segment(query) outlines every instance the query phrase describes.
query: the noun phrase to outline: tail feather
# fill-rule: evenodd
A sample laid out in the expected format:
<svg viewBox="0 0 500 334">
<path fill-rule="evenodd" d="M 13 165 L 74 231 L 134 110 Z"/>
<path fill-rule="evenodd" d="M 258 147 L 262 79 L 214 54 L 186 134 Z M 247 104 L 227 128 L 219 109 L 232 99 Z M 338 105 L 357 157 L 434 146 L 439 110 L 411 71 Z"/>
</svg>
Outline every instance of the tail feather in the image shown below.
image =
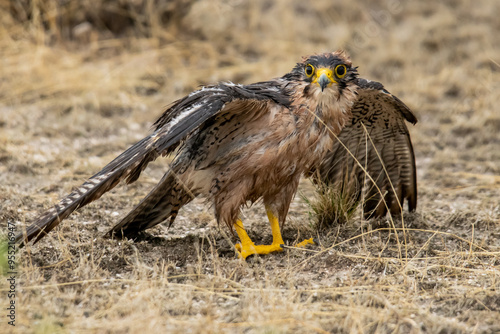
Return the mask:
<svg viewBox="0 0 500 334">
<path fill-rule="evenodd" d="M 157 185 L 132 211 L 108 232 L 108 236 L 121 235 L 131 236 L 135 235 L 139 232 L 154 226 L 164 221 L 170 217 L 170 222 L 173 222 L 180 208 L 192 200 L 197 194 L 189 191 L 183 184 L 179 182 L 174 172 L 167 172 L 160 182 Z"/>
</svg>

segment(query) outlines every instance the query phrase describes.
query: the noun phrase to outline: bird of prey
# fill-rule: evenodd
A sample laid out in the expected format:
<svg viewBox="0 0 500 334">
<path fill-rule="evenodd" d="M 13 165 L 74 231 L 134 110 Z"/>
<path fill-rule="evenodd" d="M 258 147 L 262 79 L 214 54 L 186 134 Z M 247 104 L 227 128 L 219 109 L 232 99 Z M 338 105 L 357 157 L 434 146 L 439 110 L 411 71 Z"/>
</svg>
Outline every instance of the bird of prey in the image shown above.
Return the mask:
<svg viewBox="0 0 500 334">
<path fill-rule="evenodd" d="M 110 231 L 110 235 L 131 236 L 167 220 L 173 222 L 180 208 L 198 196 L 204 196 L 214 209 L 216 219 L 235 230 L 241 242 L 236 247 L 241 258 L 254 254 L 266 254 L 284 249 L 280 228 L 285 222 L 291 200 L 296 192 L 300 177 L 312 170 L 325 171 L 325 159 L 331 159 L 332 172 L 322 173 L 326 183 L 340 175 L 335 164 L 336 157 L 327 153 L 337 147 L 338 136 L 346 125 L 356 128 L 358 123 L 352 117 L 352 113 L 372 112 L 363 107 L 381 100 L 380 93 L 395 99 L 378 85 L 359 78 L 357 71 L 344 51 L 305 56 L 290 72 L 279 78 L 247 85 L 224 83 L 203 87 L 173 103 L 154 124 L 152 133 L 132 146 L 38 218 L 26 229 L 26 234 L 16 236 L 25 243 L 33 239 L 38 241 L 75 210 L 99 198 L 122 181 L 129 183 L 136 181 L 149 163 L 159 157 L 174 153 L 174 158 L 163 177 L 150 193 Z M 249 202 L 263 201 L 271 227 L 273 240 L 271 245 L 255 245 L 246 233 L 240 218 L 240 209 Z M 375 114 L 384 116 L 384 110 L 377 110 Z M 405 117 L 406 108 L 390 113 L 403 112 Z M 312 238 L 299 244 L 312 243 Z M 393 106 L 388 102 L 382 108 Z M 401 162 L 412 164 L 408 159 Z"/>
</svg>

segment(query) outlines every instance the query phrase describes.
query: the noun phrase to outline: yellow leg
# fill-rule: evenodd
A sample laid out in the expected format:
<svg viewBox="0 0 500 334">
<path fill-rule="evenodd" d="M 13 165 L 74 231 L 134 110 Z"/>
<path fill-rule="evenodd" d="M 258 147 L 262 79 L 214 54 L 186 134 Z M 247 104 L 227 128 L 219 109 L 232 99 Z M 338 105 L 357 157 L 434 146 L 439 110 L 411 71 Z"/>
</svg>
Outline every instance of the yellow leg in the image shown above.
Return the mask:
<svg viewBox="0 0 500 334">
<path fill-rule="evenodd" d="M 266 206 L 266 211 L 271 227 L 273 239 L 272 245 L 279 245 L 279 246 L 284 244 L 281 233 L 278 219 L 270 208 Z"/>
<path fill-rule="evenodd" d="M 269 207 L 266 206 L 266 210 L 271 226 L 273 238 L 273 245 L 277 244 L 278 245 L 283 245 L 284 243 L 281 233 L 278 220 L 274 215 L 272 211 Z M 301 248 L 305 247 L 309 244 L 316 244 L 313 240 L 313 238 L 309 238 L 295 245 L 295 247 L 297 247 Z"/>
<path fill-rule="evenodd" d="M 244 228 L 241 220 L 237 220 L 237 222 L 233 225 L 240 239 L 241 243 L 236 245 L 236 247 L 239 252 L 239 257 L 246 259 L 249 255 L 256 254 L 267 254 L 278 251 L 283 251 L 283 248 L 280 246 L 284 244 L 281 234 L 278 219 L 269 207 L 266 207 L 268 218 L 271 226 L 273 241 L 271 245 L 255 245 L 247 234 Z"/>
</svg>

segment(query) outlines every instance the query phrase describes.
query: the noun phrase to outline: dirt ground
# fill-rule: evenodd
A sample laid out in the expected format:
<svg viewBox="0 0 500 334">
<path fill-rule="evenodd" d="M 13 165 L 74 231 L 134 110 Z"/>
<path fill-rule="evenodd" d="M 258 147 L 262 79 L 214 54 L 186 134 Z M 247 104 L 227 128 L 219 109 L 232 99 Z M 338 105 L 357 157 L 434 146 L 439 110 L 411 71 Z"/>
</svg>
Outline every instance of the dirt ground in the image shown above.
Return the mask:
<svg viewBox="0 0 500 334">
<path fill-rule="evenodd" d="M 416 213 L 406 213 L 401 220 L 365 221 L 359 213 L 345 224 L 320 232 L 314 227 L 314 217 L 302 197 L 313 198 L 316 193 L 308 180 L 303 180 L 283 231 L 286 244 L 314 235 L 321 243 L 301 250 L 288 247 L 284 252 L 242 261 L 236 258 L 231 244 L 237 240 L 224 226 L 218 227 L 209 208 L 200 198 L 182 209 L 173 227 L 157 226 L 140 240 L 108 240 L 101 236 L 132 208 L 163 175 L 169 159 L 159 159 L 132 185 L 118 187 L 98 201 L 73 214 L 44 240 L 17 253 L 16 327 L 7 325 L 7 280 L 1 281 L 0 332 L 39 333 L 328 333 L 500 333 L 500 116 L 497 104 L 500 99 L 500 2 L 483 0 L 412 1 L 406 0 L 352 1 L 256 1 L 226 0 L 198 1 L 13 1 L 0 0 L 0 229 L 6 233 L 8 222 L 14 222 L 19 230 L 136 141 L 144 137 L 165 106 L 203 84 L 224 80 L 248 84 L 285 74 L 305 55 L 342 48 L 349 52 L 362 77 L 379 81 L 417 113 L 419 124 L 410 127 L 418 169 L 419 202 Z M 255 243 L 270 243 L 271 235 L 262 205 L 255 205 L 244 212 L 244 220 Z"/>
</svg>

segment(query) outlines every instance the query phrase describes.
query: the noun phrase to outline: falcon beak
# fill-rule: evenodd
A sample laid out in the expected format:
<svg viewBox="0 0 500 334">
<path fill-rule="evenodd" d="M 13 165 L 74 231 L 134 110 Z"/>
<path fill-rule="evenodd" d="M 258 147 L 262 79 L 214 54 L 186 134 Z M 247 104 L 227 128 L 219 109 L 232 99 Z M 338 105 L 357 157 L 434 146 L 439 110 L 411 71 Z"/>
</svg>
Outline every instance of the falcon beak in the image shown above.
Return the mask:
<svg viewBox="0 0 500 334">
<path fill-rule="evenodd" d="M 333 78 L 333 71 L 327 68 L 318 68 L 316 72 L 316 76 L 313 82 L 313 83 L 317 83 L 320 87 L 323 92 L 326 87 L 329 87 L 332 83 L 336 82 Z"/>
</svg>

